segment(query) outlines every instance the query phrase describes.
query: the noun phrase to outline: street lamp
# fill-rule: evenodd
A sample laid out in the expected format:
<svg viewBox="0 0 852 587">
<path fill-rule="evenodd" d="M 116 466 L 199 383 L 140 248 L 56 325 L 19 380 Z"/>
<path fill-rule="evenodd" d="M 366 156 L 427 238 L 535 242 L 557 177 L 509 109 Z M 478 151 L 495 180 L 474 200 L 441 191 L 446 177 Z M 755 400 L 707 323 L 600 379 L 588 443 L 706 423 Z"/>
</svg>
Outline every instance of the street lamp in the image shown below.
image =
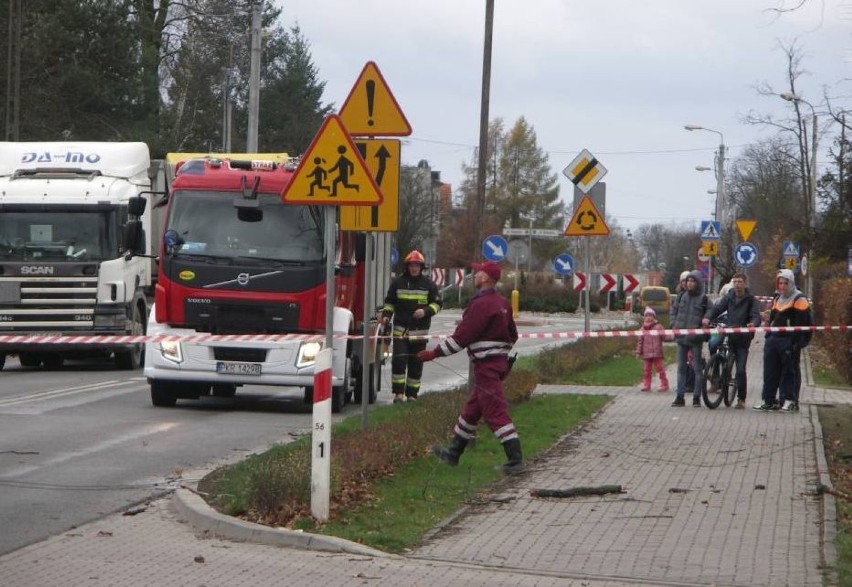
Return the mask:
<svg viewBox="0 0 852 587">
<path fill-rule="evenodd" d="M 715 211 L 714 218 L 727 230 L 730 226 L 730 216 L 725 195 L 725 158 L 726 148 L 723 133 L 716 130 L 698 125 L 690 124 L 686 124 L 683 129 L 690 131 L 701 130 L 717 134 L 720 138 L 720 142 L 715 163 L 717 185 L 714 209 Z M 697 165 L 696 170 L 702 171 L 711 169 Z M 719 276 L 714 273 L 713 280 L 715 283 Z M 715 287 L 718 289 L 718 282 Z"/>
<path fill-rule="evenodd" d="M 811 109 L 812 119 L 811 159 L 808 177 L 806 182 L 807 188 L 805 204 L 806 220 L 809 236 L 809 245 L 812 246 L 815 234 L 816 199 L 817 165 L 818 119 L 816 111 L 810 102 L 791 92 L 784 92 L 779 95 L 782 99 L 794 103 L 798 112 L 798 104 L 803 103 Z M 807 281 L 807 295 L 814 298 L 812 272 L 808 270 Z M 806 128 L 802 122 L 802 135 L 806 142 Z M 802 156 L 806 155 L 807 146 L 805 143 L 805 152 Z"/>
<path fill-rule="evenodd" d="M 720 135 L 720 143 L 717 155 L 716 164 L 717 194 L 715 209 L 715 217 L 727 226 L 729 219 L 729 215 L 727 212 L 727 204 L 725 196 L 725 152 L 726 150 L 723 133 L 719 131 L 701 126 L 692 124 L 686 124 L 683 129 L 690 131 L 702 130 Z M 696 171 L 707 171 L 712 170 L 708 167 L 700 166 L 696 166 Z"/>
</svg>

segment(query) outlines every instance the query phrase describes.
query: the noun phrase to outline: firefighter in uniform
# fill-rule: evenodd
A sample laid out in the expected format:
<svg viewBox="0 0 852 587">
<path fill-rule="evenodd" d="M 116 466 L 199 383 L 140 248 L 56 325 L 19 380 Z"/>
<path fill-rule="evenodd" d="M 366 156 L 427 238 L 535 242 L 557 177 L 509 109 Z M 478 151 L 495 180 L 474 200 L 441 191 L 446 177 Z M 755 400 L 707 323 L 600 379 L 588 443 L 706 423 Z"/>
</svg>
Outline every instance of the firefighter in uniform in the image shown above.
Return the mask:
<svg viewBox="0 0 852 587">
<path fill-rule="evenodd" d="M 394 395 L 393 403 L 417 400 L 419 392 L 423 367 L 422 361 L 416 357 L 418 352 L 426 348 L 431 319 L 442 307 L 441 295 L 435 283 L 423 274 L 426 259 L 418 250 L 412 250 L 404 259 L 405 270 L 402 275 L 393 280 L 387 292 L 381 318 L 382 323 L 387 324 L 393 316 L 392 391 Z"/>
<path fill-rule="evenodd" d="M 523 472 L 524 467 L 519 436 L 509 415 L 502 382 L 510 370 L 509 352 L 519 337 L 509 302 L 494 289 L 501 275 L 499 266 L 494 262 L 473 263 L 475 288 L 479 291 L 471 300 L 453 334 L 432 349 L 422 351 L 418 355 L 424 362 L 438 357 L 450 355 L 465 349 L 473 362 L 474 385 L 453 429 L 454 435 L 449 447 L 435 446 L 432 450 L 437 457 L 451 466 L 457 465 L 460 457 L 467 445 L 474 437 L 480 419 L 484 419 L 503 447 L 508 461 L 501 467 L 505 474 L 517 474 Z"/>
</svg>

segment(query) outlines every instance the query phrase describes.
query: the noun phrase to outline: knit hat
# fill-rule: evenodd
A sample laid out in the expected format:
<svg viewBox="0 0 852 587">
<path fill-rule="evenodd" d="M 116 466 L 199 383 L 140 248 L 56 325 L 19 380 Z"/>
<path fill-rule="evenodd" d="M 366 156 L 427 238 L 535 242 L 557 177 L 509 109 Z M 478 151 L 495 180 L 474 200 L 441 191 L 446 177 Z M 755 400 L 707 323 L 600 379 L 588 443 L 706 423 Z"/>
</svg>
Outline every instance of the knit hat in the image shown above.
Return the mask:
<svg viewBox="0 0 852 587">
<path fill-rule="evenodd" d="M 682 281 L 686 280 L 689 274 L 689 271 L 683 271 L 680 275 L 680 281 Z"/>
<path fill-rule="evenodd" d="M 482 271 L 486 273 L 495 283 L 499 281 L 501 276 L 501 271 L 499 265 L 490 261 L 487 261 L 479 263 L 472 263 L 471 266 L 474 272 Z"/>
<path fill-rule="evenodd" d="M 654 309 L 650 307 L 646 307 L 643 314 L 646 317 L 650 316 L 651 317 L 656 318 L 656 313 Z"/>
</svg>

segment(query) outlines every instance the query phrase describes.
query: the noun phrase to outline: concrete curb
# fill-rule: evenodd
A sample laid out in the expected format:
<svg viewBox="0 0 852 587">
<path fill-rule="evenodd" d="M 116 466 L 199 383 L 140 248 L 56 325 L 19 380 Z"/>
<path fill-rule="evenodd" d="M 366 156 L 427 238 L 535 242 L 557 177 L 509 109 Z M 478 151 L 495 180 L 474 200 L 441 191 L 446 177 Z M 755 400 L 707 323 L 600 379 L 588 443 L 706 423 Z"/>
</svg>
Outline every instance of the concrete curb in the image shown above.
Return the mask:
<svg viewBox="0 0 852 587">
<path fill-rule="evenodd" d="M 823 488 L 833 489 L 829 473 L 824 447 L 824 438 L 820 420 L 818 416 L 818 407 L 811 405 L 810 410 L 810 417 L 814 430 L 814 447 L 816 455 L 817 470 L 820 486 L 818 490 L 823 499 L 823 522 L 822 553 L 826 585 L 838 585 L 837 568 L 837 551 L 836 547 L 837 529 L 837 510 L 835 497 Z"/>
<path fill-rule="evenodd" d="M 211 507 L 191 488 L 183 486 L 177 488 L 172 499 L 172 504 L 178 515 L 197 530 L 207 532 L 221 538 L 234 541 L 328 552 L 350 554 L 375 557 L 397 557 L 391 554 L 340 538 L 320 535 L 280 528 L 274 528 L 249 522 L 219 513 Z"/>
</svg>

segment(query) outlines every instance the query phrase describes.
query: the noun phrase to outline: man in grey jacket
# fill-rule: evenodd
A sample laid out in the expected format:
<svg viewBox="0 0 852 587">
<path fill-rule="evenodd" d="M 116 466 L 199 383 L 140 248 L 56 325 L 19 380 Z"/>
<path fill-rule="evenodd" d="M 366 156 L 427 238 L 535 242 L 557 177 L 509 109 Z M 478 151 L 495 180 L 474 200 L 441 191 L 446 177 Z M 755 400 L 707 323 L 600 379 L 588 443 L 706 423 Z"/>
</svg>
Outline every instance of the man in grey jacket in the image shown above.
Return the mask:
<svg viewBox="0 0 852 587">
<path fill-rule="evenodd" d="M 676 337 L 677 345 L 677 362 L 678 366 L 676 396 L 671 406 L 677 407 L 684 406 L 688 372 L 691 368 L 695 376 L 692 392 L 693 396 L 692 403 L 693 407 L 700 407 L 701 387 L 703 383 L 703 369 L 702 350 L 704 339 L 704 334 L 681 334 Z M 708 300 L 704 292 L 702 276 L 699 271 L 692 271 L 687 275 L 685 294 L 678 297 L 676 303 L 671 312 L 671 329 L 696 329 L 701 328 L 703 319 L 708 307 Z M 690 363 L 689 359 L 690 353 L 692 358 Z"/>
</svg>

